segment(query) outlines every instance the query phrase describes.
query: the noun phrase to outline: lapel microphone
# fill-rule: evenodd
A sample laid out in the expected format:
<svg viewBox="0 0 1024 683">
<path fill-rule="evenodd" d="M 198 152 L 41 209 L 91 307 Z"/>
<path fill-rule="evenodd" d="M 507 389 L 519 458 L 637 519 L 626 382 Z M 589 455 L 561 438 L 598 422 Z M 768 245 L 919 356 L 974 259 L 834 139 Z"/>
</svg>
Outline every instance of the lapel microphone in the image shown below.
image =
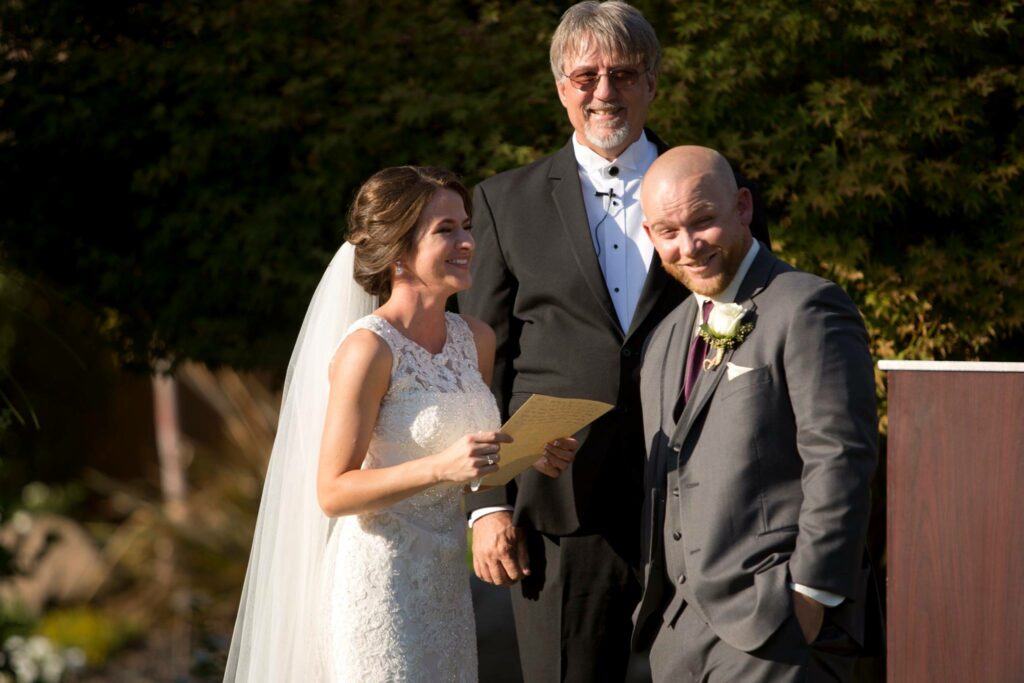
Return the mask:
<svg viewBox="0 0 1024 683">
<path fill-rule="evenodd" d="M 607 192 L 596 191 L 594 197 L 608 197 L 608 203 L 604 215 L 598 223 L 592 228 L 592 235 L 595 245 L 596 253 L 599 259 L 602 251 L 598 230 L 608 217 L 612 201 L 616 196 L 614 188 L 610 188 Z"/>
</svg>

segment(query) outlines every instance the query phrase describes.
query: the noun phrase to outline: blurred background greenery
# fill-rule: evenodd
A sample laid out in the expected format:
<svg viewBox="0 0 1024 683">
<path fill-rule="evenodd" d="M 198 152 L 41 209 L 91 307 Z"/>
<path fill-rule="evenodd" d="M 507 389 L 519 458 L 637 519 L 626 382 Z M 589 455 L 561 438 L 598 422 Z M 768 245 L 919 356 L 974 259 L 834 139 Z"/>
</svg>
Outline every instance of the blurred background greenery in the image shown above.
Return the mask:
<svg viewBox="0 0 1024 683">
<path fill-rule="evenodd" d="M 309 295 L 343 235 L 345 210 L 358 184 L 381 166 L 411 163 L 452 167 L 470 183 L 551 152 L 566 142 L 571 132 L 555 94 L 547 58 L 547 41 L 567 3 L 438 0 L 428 3 L 309 2 L 305 0 L 128 1 L 0 0 L 0 554 L 0 680 L 119 680 L 114 672 L 135 670 L 138 680 L 217 680 L 247 558 L 261 482 L 273 437 L 280 381 Z M 776 251 L 790 261 L 842 283 L 865 314 L 876 358 L 1024 360 L 1024 148 L 1024 9 L 1009 2 L 637 0 L 663 42 L 665 57 L 649 125 L 669 142 L 716 146 L 759 186 Z M 879 476 L 873 544 L 881 555 L 884 477 Z"/>
</svg>

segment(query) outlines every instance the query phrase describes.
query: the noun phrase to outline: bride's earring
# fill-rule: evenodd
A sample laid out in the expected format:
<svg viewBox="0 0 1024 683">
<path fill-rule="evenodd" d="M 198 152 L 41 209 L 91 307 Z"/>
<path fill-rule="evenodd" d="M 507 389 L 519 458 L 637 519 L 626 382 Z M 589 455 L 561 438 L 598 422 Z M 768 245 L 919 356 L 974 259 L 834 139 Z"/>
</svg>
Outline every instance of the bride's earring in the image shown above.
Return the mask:
<svg viewBox="0 0 1024 683">
<path fill-rule="evenodd" d="M 400 261 L 396 261 L 395 268 L 395 275 L 398 276 L 402 276 L 404 272 L 404 270 L 402 266 Z"/>
</svg>

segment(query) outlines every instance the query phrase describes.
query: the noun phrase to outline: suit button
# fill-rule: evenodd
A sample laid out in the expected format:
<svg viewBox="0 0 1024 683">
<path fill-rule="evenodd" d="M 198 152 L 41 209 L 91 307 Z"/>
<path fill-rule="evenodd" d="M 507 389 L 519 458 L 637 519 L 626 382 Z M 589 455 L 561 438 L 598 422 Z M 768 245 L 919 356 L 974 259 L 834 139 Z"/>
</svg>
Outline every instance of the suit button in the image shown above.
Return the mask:
<svg viewBox="0 0 1024 683">
<path fill-rule="evenodd" d="M 676 497 L 678 497 L 680 495 L 678 487 L 674 487 L 672 490 L 672 495 Z"/>
<path fill-rule="evenodd" d="M 675 541 L 679 541 L 681 538 L 681 532 L 677 530 L 672 533 L 672 536 Z"/>
<path fill-rule="evenodd" d="M 622 355 L 626 357 L 630 357 L 632 355 L 632 351 L 631 349 L 627 347 L 622 349 Z"/>
<path fill-rule="evenodd" d="M 678 583 L 683 585 L 686 581 L 686 576 L 684 575 L 679 575 L 678 579 Z"/>
</svg>

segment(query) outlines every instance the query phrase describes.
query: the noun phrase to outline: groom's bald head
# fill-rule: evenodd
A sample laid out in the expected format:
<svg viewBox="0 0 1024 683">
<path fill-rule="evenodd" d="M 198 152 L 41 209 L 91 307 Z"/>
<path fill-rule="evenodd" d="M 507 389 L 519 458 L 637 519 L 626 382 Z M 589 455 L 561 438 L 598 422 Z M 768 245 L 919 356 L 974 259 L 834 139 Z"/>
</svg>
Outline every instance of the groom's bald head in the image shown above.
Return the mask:
<svg viewBox="0 0 1024 683">
<path fill-rule="evenodd" d="M 645 215 L 644 228 L 654 244 L 666 271 L 694 292 L 712 297 L 728 287 L 752 241 L 749 227 L 753 214 L 752 199 L 749 190 L 738 187 L 731 167 L 721 154 L 709 148 L 696 146 L 684 146 L 671 149 L 656 160 L 645 174 L 641 190 L 641 204 Z"/>
<path fill-rule="evenodd" d="M 650 167 L 644 177 L 641 192 L 641 202 L 645 207 L 655 201 L 657 196 L 669 194 L 686 180 L 696 177 L 702 178 L 702 187 L 708 189 L 715 188 L 731 197 L 738 191 L 734 174 L 727 160 L 717 151 L 706 147 L 696 146 L 679 146 L 671 149 L 658 157 Z"/>
</svg>

